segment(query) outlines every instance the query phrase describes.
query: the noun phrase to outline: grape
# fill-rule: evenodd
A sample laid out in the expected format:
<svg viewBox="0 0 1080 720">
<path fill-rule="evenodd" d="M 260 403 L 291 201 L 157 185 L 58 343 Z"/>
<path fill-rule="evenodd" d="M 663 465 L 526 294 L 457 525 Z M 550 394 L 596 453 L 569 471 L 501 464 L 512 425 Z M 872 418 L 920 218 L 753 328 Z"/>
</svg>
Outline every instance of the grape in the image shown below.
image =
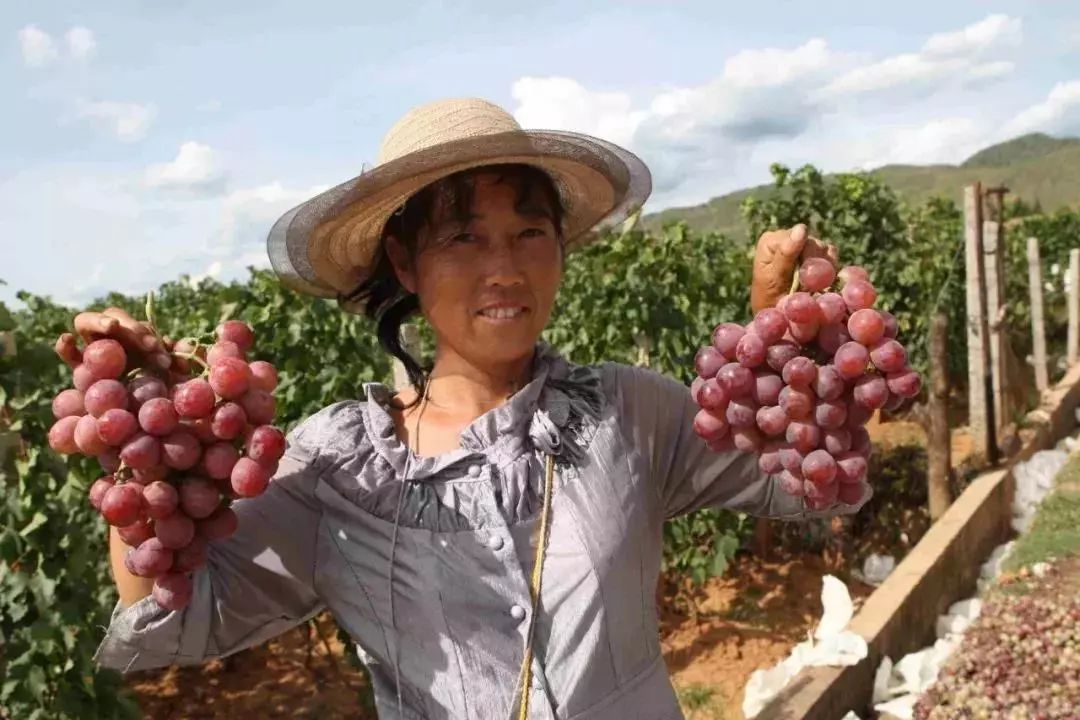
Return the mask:
<svg viewBox="0 0 1080 720">
<path fill-rule="evenodd" d="M 838 486 L 838 492 L 837 497 L 839 502 L 848 505 L 855 505 L 859 503 L 866 491 L 866 487 L 865 483 L 840 483 Z"/>
<path fill-rule="evenodd" d="M 156 437 L 143 433 L 138 433 L 123 446 L 120 452 L 120 456 L 125 465 L 135 470 L 144 470 L 157 465 L 160 461 L 161 452 L 160 443 Z"/>
<path fill-rule="evenodd" d="M 907 365 L 907 354 L 903 346 L 894 339 L 882 338 L 871 348 L 870 359 L 876 369 L 884 373 L 898 372 Z"/>
<path fill-rule="evenodd" d="M 794 447 L 789 444 L 781 447 L 779 452 L 781 463 L 784 469 L 796 474 L 801 478 L 801 469 L 804 458 L 804 454 Z"/>
<path fill-rule="evenodd" d="M 100 465 L 105 472 L 109 474 L 115 473 L 121 467 L 121 462 L 118 450 L 114 448 L 110 448 L 98 455 L 98 460 Z M 100 424 L 99 426 L 99 434 L 100 432 Z"/>
<path fill-rule="evenodd" d="M 132 403 L 132 407 L 137 410 L 143 404 L 147 401 L 154 398 L 163 398 L 168 397 L 168 389 L 166 385 L 163 381 L 156 377 L 148 375 L 145 375 L 134 378 L 128 385 L 128 390 Z"/>
<path fill-rule="evenodd" d="M 870 437 L 868 432 L 863 426 L 851 429 L 852 444 L 851 451 L 864 456 L 868 457 L 870 453 Z"/>
<path fill-rule="evenodd" d="M 241 435 L 247 425 L 248 419 L 243 409 L 239 404 L 232 402 L 225 402 L 216 408 L 210 418 L 210 427 L 212 435 L 216 438 L 223 440 L 231 440 Z"/>
<path fill-rule="evenodd" d="M 837 479 L 839 482 L 847 484 L 860 482 L 866 475 L 868 467 L 865 457 L 857 453 L 848 451 L 837 455 L 837 468 L 838 466 Z"/>
<path fill-rule="evenodd" d="M 789 361 L 784 367 L 782 373 L 783 381 L 789 385 L 800 388 L 807 388 L 815 381 L 817 374 L 817 365 L 809 358 L 801 356 L 797 356 Z"/>
<path fill-rule="evenodd" d="M 762 370 L 759 370 L 754 373 L 755 386 L 753 395 L 756 402 L 761 406 L 772 405 L 777 405 L 779 394 L 784 385 L 782 378 L 778 375 L 774 373 Z"/>
<path fill-rule="evenodd" d="M 164 546 L 158 538 L 154 537 L 149 539 L 132 552 L 131 569 L 134 574 L 141 577 L 152 578 L 167 572 L 171 567 L 174 561 L 174 551 Z"/>
<path fill-rule="evenodd" d="M 235 531 L 238 525 L 238 519 L 235 511 L 227 506 L 218 510 L 208 518 L 198 521 L 196 525 L 198 534 L 209 541 L 225 539 L 231 536 Z"/>
<path fill-rule="evenodd" d="M 179 422 L 179 417 L 171 401 L 165 398 L 153 398 L 142 405 L 138 412 L 139 423 L 143 430 L 151 435 L 162 436 L 170 434 L 177 426 Z"/>
<path fill-rule="evenodd" d="M 179 496 L 173 484 L 159 480 L 150 483 L 143 488 L 143 497 L 148 516 L 155 520 L 164 518 L 172 514 L 179 505 Z"/>
<path fill-rule="evenodd" d="M 836 368 L 830 365 L 827 365 L 822 367 L 818 368 L 816 377 L 811 387 L 815 395 L 822 400 L 828 401 L 835 400 L 841 397 L 845 389 L 845 383 Z"/>
<path fill-rule="evenodd" d="M 840 347 L 846 343 L 851 341 L 851 338 L 847 331 L 846 325 L 840 324 L 829 324 L 821 327 L 818 334 L 817 343 L 822 350 L 830 354 L 835 354 Z"/>
<path fill-rule="evenodd" d="M 84 348 L 82 356 L 82 365 L 86 367 L 96 380 L 117 379 L 124 371 L 127 361 L 126 355 L 121 344 L 115 340 L 106 338 L 91 342 Z"/>
<path fill-rule="evenodd" d="M 702 409 L 694 416 L 693 427 L 698 436 L 707 441 L 718 440 L 726 435 L 729 427 L 725 418 L 706 409 Z M 230 474 L 237 461 L 234 457 L 229 469 Z M 210 474 L 217 479 L 223 479 L 217 474 Z M 228 446 L 235 452 L 236 450 Z M 209 449 L 207 455 L 209 456 Z"/>
<path fill-rule="evenodd" d="M 699 377 L 706 379 L 715 377 L 717 372 L 727 361 L 714 346 L 706 346 L 699 349 L 695 357 L 695 368 Z M 253 376 L 253 387 L 258 385 Z"/>
<path fill-rule="evenodd" d="M 753 322 L 754 331 L 767 347 L 780 341 L 787 329 L 788 323 L 786 316 L 780 311 L 774 308 L 767 308 L 758 312 Z"/>
<path fill-rule="evenodd" d="M 852 441 L 851 432 L 846 428 L 824 430 L 822 445 L 826 450 L 835 456 L 839 455 L 850 450 Z"/>
<path fill-rule="evenodd" d="M 746 333 L 738 342 L 736 348 L 736 358 L 739 364 L 747 368 L 754 368 L 761 364 L 765 361 L 766 353 L 766 344 L 761 338 L 754 334 Z"/>
<path fill-rule="evenodd" d="M 852 340 L 868 347 L 874 346 L 884 335 L 884 322 L 877 310 L 869 309 L 862 309 L 854 311 L 848 320 L 847 328 Z"/>
<path fill-rule="evenodd" d="M 113 379 L 103 379 L 95 382 L 84 394 L 84 405 L 88 413 L 95 417 L 99 417 L 107 410 L 115 408 L 120 409 L 126 409 L 128 405 L 128 397 L 126 389 L 121 383 Z"/>
<path fill-rule="evenodd" d="M 254 334 L 250 326 L 241 321 L 235 320 L 228 320 L 218 325 L 216 332 L 219 341 L 228 341 L 236 344 L 241 351 L 246 353 L 252 346 L 254 342 Z"/>
<path fill-rule="evenodd" d="M 195 532 L 193 520 L 179 510 L 164 518 L 158 519 L 154 522 L 156 535 L 167 548 L 179 549 L 189 544 Z"/>
<path fill-rule="evenodd" d="M 813 342 L 817 336 L 820 326 L 817 321 L 810 323 L 790 323 L 789 330 L 792 338 L 796 341 L 802 344 L 807 345 Z"/>
<path fill-rule="evenodd" d="M 786 469 L 779 474 L 779 483 L 782 490 L 788 494 L 797 497 L 801 497 L 805 494 L 803 478 Z"/>
<path fill-rule="evenodd" d="M 814 400 L 812 392 L 807 389 L 790 386 L 784 386 L 779 395 L 779 405 L 790 419 L 807 419 L 813 412 Z"/>
<path fill-rule="evenodd" d="M 236 343 L 229 341 L 219 341 L 210 347 L 207 353 L 206 360 L 210 366 L 216 365 L 221 358 L 230 357 L 242 360 L 244 359 L 244 354 Z"/>
<path fill-rule="evenodd" d="M 193 582 L 185 573 L 172 572 L 158 576 L 155 580 L 152 594 L 158 605 L 167 610 L 176 611 L 183 609 L 190 602 L 193 591 Z"/>
<path fill-rule="evenodd" d="M 240 458 L 234 466 L 230 476 L 232 488 L 236 494 L 242 497 L 251 497 L 261 494 L 266 488 L 270 480 L 270 473 L 251 458 Z"/>
<path fill-rule="evenodd" d="M 888 399 L 889 390 L 885 379 L 874 373 L 865 375 L 857 380 L 854 388 L 853 395 L 855 404 L 874 410 L 882 407 Z"/>
<path fill-rule="evenodd" d="M 870 278 L 868 272 L 863 268 L 859 266 L 846 266 L 839 271 L 838 276 L 842 283 L 846 284 L 856 280 L 860 280 L 869 282 Z"/>
<path fill-rule="evenodd" d="M 755 426 L 757 407 L 750 398 L 745 399 L 733 399 L 727 407 L 725 417 L 728 423 L 734 428 L 746 428 Z"/>
<path fill-rule="evenodd" d="M 91 486 L 89 492 L 89 501 L 94 508 L 100 510 L 101 502 L 106 492 L 115 485 L 115 480 L 111 475 L 107 475 L 96 480 Z"/>
<path fill-rule="evenodd" d="M 806 290 L 810 292 L 820 292 L 830 286 L 836 278 L 836 269 L 829 260 L 822 258 L 809 258 L 803 262 L 799 270 L 799 284 Z"/>
<path fill-rule="evenodd" d="M 706 441 L 706 445 L 710 451 L 718 453 L 726 453 L 735 450 L 735 446 L 730 434 L 726 434 L 719 439 Z"/>
<path fill-rule="evenodd" d="M 808 292 L 796 292 L 789 296 L 785 304 L 783 312 L 790 322 L 802 324 L 820 322 L 821 317 L 819 308 L 814 298 Z"/>
<path fill-rule="evenodd" d="M 136 418 L 130 411 L 113 408 L 104 412 L 97 421 L 97 431 L 101 439 L 106 445 L 115 447 L 121 445 L 138 431 L 138 423 Z"/>
<path fill-rule="evenodd" d="M 117 533 L 125 544 L 133 548 L 137 548 L 154 536 L 154 530 L 151 524 L 142 520 L 140 520 L 130 525 L 117 528 Z"/>
<path fill-rule="evenodd" d="M 815 450 L 806 455 L 802 467 L 803 477 L 812 483 L 819 486 L 831 483 L 837 475 L 837 464 L 832 455 L 824 450 Z"/>
<path fill-rule="evenodd" d="M 895 395 L 890 393 L 889 399 L 883 407 L 882 409 L 888 412 L 895 412 L 906 402 L 905 398 Z"/>
<path fill-rule="evenodd" d="M 161 439 L 162 462 L 168 467 L 178 470 L 186 470 L 195 466 L 202 454 L 202 447 L 196 436 L 186 429 L 178 429 Z"/>
<path fill-rule="evenodd" d="M 52 411 L 55 418 L 58 419 L 69 416 L 80 416 L 86 413 L 83 401 L 83 393 L 75 389 L 65 389 L 58 394 L 52 402 Z"/>
<path fill-rule="evenodd" d="M 905 398 L 911 398 L 917 396 L 921 389 L 921 377 L 917 372 L 909 368 L 906 368 L 897 372 L 888 373 L 886 380 L 888 390 L 895 395 Z"/>
<path fill-rule="evenodd" d="M 898 326 L 898 322 L 895 316 L 887 311 L 880 310 L 878 311 L 882 318 L 885 328 L 884 337 L 892 339 L 896 338 L 899 329 Z"/>
<path fill-rule="evenodd" d="M 218 439 L 213 433 L 211 419 L 208 417 L 191 420 L 186 420 L 182 421 L 182 425 L 188 428 L 199 440 L 203 445 L 217 443 Z"/>
<path fill-rule="evenodd" d="M 774 437 L 782 435 L 785 431 L 788 425 L 790 420 L 784 410 L 776 405 L 771 407 L 763 407 L 758 410 L 756 414 L 756 421 L 757 425 L 767 436 Z"/>
<path fill-rule="evenodd" d="M 766 353 L 767 363 L 771 369 L 777 372 L 781 372 L 786 364 L 793 358 L 800 354 L 800 349 L 798 345 L 790 340 L 781 340 L 767 348 Z"/>
<path fill-rule="evenodd" d="M 806 494 L 806 500 L 808 508 L 812 510 L 826 510 L 834 505 L 838 496 L 838 483 L 832 483 L 819 485 L 806 481 L 804 487 Z"/>
<path fill-rule="evenodd" d="M 212 411 L 216 401 L 214 391 L 210 383 L 200 377 L 183 383 L 176 387 L 173 401 L 176 412 L 183 418 L 196 419 L 208 416 Z"/>
<path fill-rule="evenodd" d="M 815 407 L 814 412 L 814 421 L 820 427 L 826 430 L 835 430 L 843 427 L 847 417 L 847 405 L 843 400 L 838 399 L 829 401 L 819 401 Z"/>
<path fill-rule="evenodd" d="M 246 363 L 235 358 L 224 358 L 211 368 L 209 378 L 210 385 L 218 396 L 227 399 L 238 399 L 247 392 L 250 382 L 250 371 Z"/>
<path fill-rule="evenodd" d="M 73 385 L 77 391 L 84 393 L 98 380 L 87 366 L 80 364 L 73 369 Z"/>
<path fill-rule="evenodd" d="M 286 444 L 285 436 L 279 429 L 269 426 L 261 426 L 256 428 L 247 444 L 246 454 L 252 459 L 264 464 L 278 460 L 284 455 Z"/>
<path fill-rule="evenodd" d="M 856 342 L 847 342 L 836 351 L 832 363 L 844 380 L 854 380 L 864 374 L 869 360 L 869 354 L 866 347 Z"/>
<path fill-rule="evenodd" d="M 85 415 L 78 418 L 75 428 L 74 437 L 76 445 L 82 453 L 88 456 L 95 456 L 106 450 L 108 446 L 101 438 L 98 433 L 98 422 L 93 416 Z"/>
<path fill-rule="evenodd" d="M 844 286 L 841 295 L 850 312 L 854 312 L 861 309 L 871 308 L 876 300 L 877 296 L 876 290 L 869 282 L 862 280 L 854 280 Z"/>
<path fill-rule="evenodd" d="M 723 323 L 715 328 L 713 334 L 713 345 L 728 361 L 735 361 L 735 351 L 737 343 L 745 333 L 744 327 L 734 323 Z"/>
<path fill-rule="evenodd" d="M 726 388 L 715 379 L 709 379 L 703 383 L 698 394 L 698 401 L 702 408 L 719 412 L 721 412 L 725 409 L 730 398 L 730 394 Z"/>
<path fill-rule="evenodd" d="M 758 464 L 759 468 L 763 473 L 771 475 L 781 472 L 783 468 L 780 462 L 778 450 L 764 450 L 758 458 Z"/>
<path fill-rule="evenodd" d="M 274 366 L 268 362 L 264 361 L 255 361 L 249 364 L 249 368 L 252 376 L 252 386 L 258 389 L 271 392 L 275 389 L 278 383 L 278 373 Z"/>
<path fill-rule="evenodd" d="M 140 519 L 143 508 L 141 488 L 137 484 L 125 483 L 115 485 L 106 492 L 101 501 L 100 512 L 109 524 L 118 527 L 131 525 Z"/>
<path fill-rule="evenodd" d="M 821 438 L 821 429 L 809 422 L 793 421 L 788 426 L 786 432 L 786 441 L 803 453 L 808 453 L 814 450 L 819 446 Z"/>
<path fill-rule="evenodd" d="M 848 415 L 846 423 L 847 428 L 851 430 L 864 426 L 873 416 L 874 410 L 858 403 L 849 402 L 848 407 Z"/>
<path fill-rule="evenodd" d="M 190 476 L 183 479 L 179 489 L 180 505 L 184 512 L 193 519 L 201 519 L 210 516 L 217 508 L 221 499 L 220 493 L 217 487 L 211 480 L 196 476 Z"/>
<path fill-rule="evenodd" d="M 175 572 L 191 572 L 199 569 L 205 565 L 207 561 L 208 551 L 207 543 L 205 539 L 196 534 L 191 543 L 175 553 L 175 559 L 172 568 Z"/>
<path fill-rule="evenodd" d="M 750 427 L 741 427 L 733 430 L 731 435 L 735 448 L 742 452 L 756 452 L 761 449 L 762 442 L 762 438 L 757 429 L 752 426 Z"/>
<path fill-rule="evenodd" d="M 153 482 L 167 479 L 170 469 L 162 465 L 156 465 L 143 469 L 134 469 L 132 481 L 145 486 Z"/>
<path fill-rule="evenodd" d="M 816 298 L 820 313 L 821 319 L 823 324 L 838 324 L 843 322 L 847 315 L 847 306 L 840 294 L 833 292 L 823 294 Z"/>
<path fill-rule="evenodd" d="M 740 397 L 751 394 L 755 387 L 755 379 L 752 371 L 736 363 L 731 363 L 721 368 L 717 375 L 717 380 L 723 388 L 727 390 L 731 398 Z"/>
<path fill-rule="evenodd" d="M 48 433 L 48 441 L 51 448 L 58 453 L 67 454 L 79 453 L 79 448 L 75 440 L 75 430 L 80 418 L 76 416 L 66 416 L 56 421 L 51 427 Z"/>
</svg>

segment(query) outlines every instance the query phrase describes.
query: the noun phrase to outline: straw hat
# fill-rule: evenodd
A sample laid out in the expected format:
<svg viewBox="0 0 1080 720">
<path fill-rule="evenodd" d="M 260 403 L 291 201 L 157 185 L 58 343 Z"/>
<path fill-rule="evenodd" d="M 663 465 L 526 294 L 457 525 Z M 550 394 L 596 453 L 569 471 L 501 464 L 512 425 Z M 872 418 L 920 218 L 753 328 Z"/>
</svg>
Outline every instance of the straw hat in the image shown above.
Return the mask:
<svg viewBox="0 0 1080 720">
<path fill-rule="evenodd" d="M 565 207 L 564 233 L 568 249 L 578 248 L 638 210 L 651 192 L 650 172 L 639 158 L 614 144 L 582 134 L 557 131 L 524 131 L 508 111 L 475 97 L 438 101 L 412 109 L 384 136 L 376 167 L 307 201 L 283 215 L 270 230 L 267 246 L 273 268 L 284 283 L 299 291 L 322 297 L 339 297 L 354 291 L 376 264 L 384 225 L 392 214 L 425 185 L 460 171 L 498 163 L 521 163 L 538 167 L 551 177 Z"/>
</svg>

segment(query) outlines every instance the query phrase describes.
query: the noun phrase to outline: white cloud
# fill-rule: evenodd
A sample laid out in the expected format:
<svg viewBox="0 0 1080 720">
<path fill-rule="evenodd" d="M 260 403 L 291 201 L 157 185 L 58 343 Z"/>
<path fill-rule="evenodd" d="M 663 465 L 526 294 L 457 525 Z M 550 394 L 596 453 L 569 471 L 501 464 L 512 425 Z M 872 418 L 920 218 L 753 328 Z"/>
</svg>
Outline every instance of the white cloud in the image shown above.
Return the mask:
<svg viewBox="0 0 1080 720">
<path fill-rule="evenodd" d="M 156 116 L 156 109 L 153 105 L 110 101 L 81 102 L 77 111 L 78 117 L 91 119 L 108 128 L 119 139 L 125 141 L 135 141 L 143 139 Z"/>
<path fill-rule="evenodd" d="M 1022 111 L 1006 126 L 1007 133 L 1013 135 L 1039 131 L 1064 134 L 1068 134 L 1080 132 L 1080 79 L 1056 84 L 1052 89 L 1045 100 Z"/>
<path fill-rule="evenodd" d="M 571 130 L 588 134 L 621 144 L 629 142 L 646 113 L 632 110 L 632 101 L 628 94 L 617 92 L 597 92 L 586 89 L 575 80 L 561 77 L 523 77 L 512 84 L 511 95 L 518 104 L 514 114 L 519 123 L 525 128 L 552 130 Z"/>
<path fill-rule="evenodd" d="M 929 54 L 940 55 L 973 55 L 1002 45 L 1017 46 L 1022 42 L 1022 20 L 1001 14 L 993 14 L 958 31 L 932 35 L 923 46 L 923 51 Z"/>
<path fill-rule="evenodd" d="M 920 52 L 902 53 L 854 69 L 832 80 L 821 90 L 820 97 L 830 99 L 881 91 L 894 92 L 907 85 L 923 91 L 959 87 L 1000 78 L 1014 71 L 1013 63 L 1004 60 L 987 61 L 983 57 L 992 50 L 1002 50 L 1018 45 L 1021 37 L 1021 20 L 1002 15 L 992 15 L 982 20 L 957 31 L 933 35 L 924 44 Z"/>
<path fill-rule="evenodd" d="M 833 68 L 843 59 L 829 49 L 825 40 L 815 37 L 794 50 L 777 48 L 752 49 L 744 50 L 726 60 L 722 77 L 724 82 L 735 88 L 755 88 L 780 86 Z"/>
<path fill-rule="evenodd" d="M 18 32 L 18 38 L 21 52 L 25 64 L 30 67 L 42 67 L 49 64 L 58 58 L 58 52 L 55 41 L 50 35 L 34 25 L 27 25 Z"/>
<path fill-rule="evenodd" d="M 209 146 L 193 141 L 188 141 L 182 144 L 175 159 L 170 162 L 150 166 L 146 172 L 146 182 L 150 187 L 175 189 L 204 192 L 219 189 L 224 180 L 225 174 L 219 165 L 215 151 Z"/>
<path fill-rule="evenodd" d="M 233 248 L 244 243 L 248 229 L 255 229 L 260 242 L 265 238 L 273 222 L 288 210 L 328 189 L 329 185 L 321 185 L 303 189 L 285 187 L 279 180 L 260 186 L 238 189 L 228 194 L 223 200 L 219 233 L 220 247 Z M 265 251 L 260 248 L 262 256 L 262 264 L 266 264 Z"/>
<path fill-rule="evenodd" d="M 66 33 L 65 38 L 69 53 L 74 59 L 82 61 L 88 60 L 95 53 L 97 45 L 95 37 L 92 31 L 84 27 L 73 27 Z"/>
</svg>

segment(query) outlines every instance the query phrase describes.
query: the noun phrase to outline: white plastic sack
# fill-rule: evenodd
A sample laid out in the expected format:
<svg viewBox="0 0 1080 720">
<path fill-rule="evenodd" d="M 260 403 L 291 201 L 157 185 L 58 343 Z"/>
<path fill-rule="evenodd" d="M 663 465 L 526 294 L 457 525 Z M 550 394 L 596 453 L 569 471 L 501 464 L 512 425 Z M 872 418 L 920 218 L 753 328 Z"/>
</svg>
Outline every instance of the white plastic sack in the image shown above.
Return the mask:
<svg viewBox="0 0 1080 720">
<path fill-rule="evenodd" d="M 811 637 L 796 646 L 785 660 L 772 668 L 757 670 L 751 676 L 745 690 L 742 712 L 746 718 L 754 718 L 804 667 L 853 665 L 868 655 L 868 649 L 864 638 L 846 629 L 854 613 L 854 608 L 849 592 L 843 582 L 831 575 L 823 576 L 822 599 L 823 615 Z"/>
</svg>

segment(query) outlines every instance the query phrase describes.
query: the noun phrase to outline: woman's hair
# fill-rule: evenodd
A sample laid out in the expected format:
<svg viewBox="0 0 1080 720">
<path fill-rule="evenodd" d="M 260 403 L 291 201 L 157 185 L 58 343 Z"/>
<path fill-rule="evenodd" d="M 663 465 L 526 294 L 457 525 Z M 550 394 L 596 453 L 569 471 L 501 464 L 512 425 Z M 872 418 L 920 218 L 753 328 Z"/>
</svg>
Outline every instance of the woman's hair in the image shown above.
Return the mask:
<svg viewBox="0 0 1080 720">
<path fill-rule="evenodd" d="M 420 231 L 434 221 L 436 212 L 449 215 L 451 219 L 466 222 L 472 207 L 475 174 L 495 173 L 499 182 L 511 184 L 515 191 L 515 208 L 521 211 L 525 205 L 541 200 L 550 208 L 552 221 L 562 243 L 564 210 L 560 197 L 550 176 L 535 166 L 520 164 L 497 164 L 458 172 L 425 187 L 410 197 L 390 218 L 384 227 L 374 270 L 355 290 L 343 297 L 348 300 L 364 302 L 366 315 L 376 321 L 378 339 L 381 346 L 404 365 L 410 382 L 417 390 L 418 396 L 423 395 L 427 370 L 402 345 L 400 329 L 403 323 L 420 308 L 419 298 L 400 285 L 386 248 L 386 239 L 392 235 L 404 246 L 414 264 L 419 250 L 418 239 Z"/>
</svg>

